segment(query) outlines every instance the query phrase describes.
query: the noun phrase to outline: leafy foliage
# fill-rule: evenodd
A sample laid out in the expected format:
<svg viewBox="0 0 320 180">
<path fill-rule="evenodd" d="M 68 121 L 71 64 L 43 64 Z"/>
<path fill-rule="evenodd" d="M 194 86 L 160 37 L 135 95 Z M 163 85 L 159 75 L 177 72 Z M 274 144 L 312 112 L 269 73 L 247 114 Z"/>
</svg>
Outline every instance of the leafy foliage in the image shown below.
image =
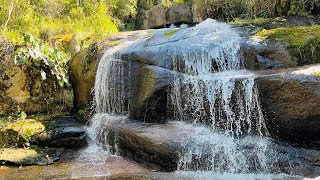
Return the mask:
<svg viewBox="0 0 320 180">
<path fill-rule="evenodd" d="M 46 72 L 48 71 L 54 76 L 55 76 L 61 86 L 62 86 L 66 83 L 69 84 L 67 73 L 67 55 L 60 52 L 56 49 L 52 48 L 48 46 L 39 39 L 34 38 L 32 35 L 24 35 L 24 46 L 16 50 L 14 60 L 16 65 L 23 66 L 28 66 L 33 67 L 38 70 L 39 70 L 41 74 L 42 80 L 46 80 Z"/>
<path fill-rule="evenodd" d="M 70 0 L 52 0 L 48 1 L 44 0 L 14 0 L 14 7 L 7 29 L 3 27 L 8 17 L 9 0 L 0 0 L 0 22 L 2 30 L 0 34 L 14 42 L 23 42 L 21 35 L 24 33 L 32 34 L 36 37 L 41 38 L 44 40 L 51 36 L 61 34 L 73 34 L 78 36 L 80 40 L 84 40 L 90 37 L 92 39 L 100 39 L 111 33 L 117 32 L 117 27 L 112 18 L 105 0 L 88 0 L 84 1 Z"/>
<path fill-rule="evenodd" d="M 265 0 L 205 0 L 207 1 L 199 0 L 192 0 L 193 4 L 193 9 L 199 14 L 205 14 L 209 17 L 215 17 L 220 19 L 229 20 L 231 21 L 235 18 L 254 18 L 261 17 L 265 18 L 279 16 L 296 15 L 300 15 L 304 16 L 309 15 L 314 8 L 319 4 L 319 0 Z"/>
</svg>

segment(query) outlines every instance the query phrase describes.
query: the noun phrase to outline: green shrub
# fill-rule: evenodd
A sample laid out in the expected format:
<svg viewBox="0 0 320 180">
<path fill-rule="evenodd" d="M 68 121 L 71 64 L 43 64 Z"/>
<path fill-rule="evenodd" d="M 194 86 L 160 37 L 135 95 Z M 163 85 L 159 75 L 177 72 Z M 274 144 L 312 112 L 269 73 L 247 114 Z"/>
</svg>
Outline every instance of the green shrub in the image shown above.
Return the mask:
<svg viewBox="0 0 320 180">
<path fill-rule="evenodd" d="M 50 72 L 54 76 L 62 87 L 65 83 L 69 84 L 67 73 L 67 63 L 69 59 L 68 55 L 56 49 L 52 48 L 39 39 L 35 38 L 31 35 L 24 35 L 24 45 L 16 50 L 15 55 L 14 61 L 16 65 L 23 66 L 27 66 L 32 67 L 40 72 L 43 81 L 45 80 L 47 75 L 46 72 Z"/>
<path fill-rule="evenodd" d="M 0 29 L 1 27 L 0 35 L 5 38 L 15 43 L 23 42 L 22 33 L 32 34 L 36 37 L 46 39 L 42 37 L 48 37 L 61 34 L 73 34 L 78 36 L 81 40 L 90 39 L 98 40 L 105 37 L 111 33 L 117 32 L 117 25 L 114 23 L 107 7 L 107 2 L 103 0 L 99 1 L 91 0 L 83 1 L 83 4 L 79 4 L 78 1 L 72 0 L 65 1 L 63 0 L 53 0 L 49 1 L 39 0 L 15 0 L 13 11 L 7 27 L 5 29 L 4 25 L 8 18 L 8 13 L 9 1 L 5 0 L 0 0 Z"/>
</svg>

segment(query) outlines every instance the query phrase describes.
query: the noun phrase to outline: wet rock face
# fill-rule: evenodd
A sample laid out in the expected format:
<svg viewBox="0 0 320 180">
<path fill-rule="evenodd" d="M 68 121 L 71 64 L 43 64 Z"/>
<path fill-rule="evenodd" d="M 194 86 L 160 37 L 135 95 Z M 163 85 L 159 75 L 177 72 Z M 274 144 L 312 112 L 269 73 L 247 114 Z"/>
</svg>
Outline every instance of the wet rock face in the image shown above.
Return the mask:
<svg viewBox="0 0 320 180">
<path fill-rule="evenodd" d="M 168 119 L 170 111 L 168 108 L 168 97 L 169 87 L 171 83 L 174 76 L 174 72 L 167 69 L 154 66 L 144 66 L 139 69 L 138 78 L 138 86 L 137 93 L 134 97 L 130 113 L 129 113 L 131 118 L 139 120 L 146 122 L 166 122 Z"/>
<path fill-rule="evenodd" d="M 38 144 L 57 148 L 59 147 L 74 148 L 80 147 L 86 144 L 86 140 L 87 136 L 86 132 L 83 126 L 73 117 L 60 117 L 53 120 L 49 123 L 49 129 L 42 135 L 44 136 L 39 137 Z"/>
<path fill-rule="evenodd" d="M 177 142 L 180 137 L 173 131 L 169 131 L 175 128 L 166 124 L 160 125 L 145 124 L 137 122 L 127 122 L 123 123 L 114 123 L 110 124 L 104 129 L 104 133 L 108 133 L 107 136 L 102 135 L 100 140 L 103 142 L 108 142 L 108 144 L 103 144 L 108 147 L 111 152 L 127 157 L 131 158 L 136 161 L 141 163 L 146 164 L 156 169 L 163 171 L 167 171 L 171 172 L 176 170 L 178 161 L 179 159 L 178 154 L 180 146 Z"/>
<path fill-rule="evenodd" d="M 273 136 L 278 138 L 284 140 L 309 146 L 320 147 L 320 139 L 318 135 L 320 132 L 320 108 L 319 104 L 320 100 L 320 85 L 315 76 L 311 75 L 294 75 L 290 74 L 265 77 L 256 79 L 259 88 L 262 107 L 267 123 L 268 129 Z"/>
</svg>

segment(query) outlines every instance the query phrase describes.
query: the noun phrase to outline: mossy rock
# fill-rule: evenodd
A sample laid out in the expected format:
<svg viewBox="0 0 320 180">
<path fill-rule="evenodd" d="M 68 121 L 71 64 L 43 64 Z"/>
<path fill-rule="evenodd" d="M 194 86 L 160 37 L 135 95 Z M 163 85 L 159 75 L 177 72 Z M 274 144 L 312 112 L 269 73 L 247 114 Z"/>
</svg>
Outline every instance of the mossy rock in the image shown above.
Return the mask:
<svg viewBox="0 0 320 180">
<path fill-rule="evenodd" d="M 0 142 L 2 147 L 11 146 L 21 146 L 37 139 L 45 129 L 45 127 L 40 121 L 32 119 L 27 119 L 29 120 L 25 120 L 14 123 L 8 125 L 0 131 Z"/>
<path fill-rule="evenodd" d="M 304 65 L 311 64 L 320 63 L 320 25 L 313 26 L 302 26 L 283 28 L 279 28 L 267 30 L 263 30 L 255 34 L 268 42 L 273 43 L 279 43 L 285 45 L 290 53 L 295 59 L 298 65 Z"/>
<path fill-rule="evenodd" d="M 98 47 L 95 45 L 91 45 L 90 47 L 80 51 L 70 63 L 71 81 L 73 87 L 74 93 L 74 104 L 75 108 L 80 109 L 88 109 L 92 100 L 92 96 L 91 93 L 93 86 L 94 88 L 96 70 L 98 63 L 98 55 L 99 57 Z"/>
<path fill-rule="evenodd" d="M 63 153 L 64 149 L 62 148 L 57 149 L 53 148 L 42 148 L 35 146 L 33 146 L 31 150 L 31 148 L 26 149 L 24 148 L 8 148 L 0 149 L 0 162 L 7 165 L 20 165 L 18 166 L 25 165 L 47 165 L 51 164 L 56 161 L 59 160 L 59 156 Z"/>
<path fill-rule="evenodd" d="M 38 117 L 42 120 L 27 119 L 29 120 L 21 120 L 17 122 L 7 124 L 4 128 L 0 129 L 0 148 L 17 147 L 28 147 L 34 145 L 46 146 L 51 147 L 59 148 L 64 147 L 69 147 L 73 148 L 83 146 L 86 142 L 86 132 L 82 125 L 73 117 L 67 116 L 63 116 L 55 117 L 50 116 L 46 117 Z"/>
</svg>

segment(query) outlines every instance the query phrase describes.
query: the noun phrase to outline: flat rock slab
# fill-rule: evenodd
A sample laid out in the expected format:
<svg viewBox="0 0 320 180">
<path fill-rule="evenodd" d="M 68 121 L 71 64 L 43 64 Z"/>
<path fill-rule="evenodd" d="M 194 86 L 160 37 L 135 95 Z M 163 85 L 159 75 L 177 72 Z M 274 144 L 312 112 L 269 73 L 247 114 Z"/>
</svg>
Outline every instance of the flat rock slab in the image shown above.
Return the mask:
<svg viewBox="0 0 320 180">
<path fill-rule="evenodd" d="M 86 138 L 87 136 L 86 131 L 83 125 L 82 125 L 73 117 L 60 117 L 58 118 L 53 119 L 55 120 L 50 121 L 48 127 L 49 127 L 41 138 L 39 138 L 39 144 L 51 147 L 56 147 L 54 148 L 61 147 L 72 148 L 79 147 L 83 146 L 86 142 Z"/>
<path fill-rule="evenodd" d="M 107 131 L 108 135 L 104 136 L 108 142 L 110 150 L 114 152 L 124 156 L 129 157 L 141 163 L 147 164 L 154 168 L 164 171 L 172 171 L 176 170 L 179 157 L 178 153 L 181 148 L 180 142 L 182 141 L 183 134 L 183 130 L 171 124 L 147 124 L 135 122 L 129 122 L 125 123 L 116 123 L 111 125 L 107 127 Z M 181 134 L 178 132 L 182 132 Z"/>
<path fill-rule="evenodd" d="M 59 160 L 60 155 L 64 152 L 64 148 L 55 149 L 55 148 L 44 149 L 40 148 L 34 149 L 21 149 L 23 148 L 15 149 L 10 149 L 6 148 L 8 149 L 0 149 L 0 162 L 2 162 L 2 164 L 14 164 L 19 166 L 26 165 L 48 165 L 53 163 L 58 160 Z"/>
<path fill-rule="evenodd" d="M 108 122 L 105 120 L 106 123 L 101 130 L 103 132 L 100 136 L 100 141 L 104 143 L 105 147 L 110 151 L 116 154 L 131 158 L 136 161 L 150 166 L 161 171 L 171 172 L 177 170 L 179 162 L 180 156 L 185 147 L 193 143 L 199 143 L 193 141 L 198 137 L 197 133 L 201 133 L 203 136 L 203 132 L 196 131 L 197 127 L 192 125 L 181 122 L 170 122 L 167 124 L 150 124 L 132 121 L 128 120 L 129 121 Z M 270 171 L 273 173 L 281 173 L 292 174 L 309 177 L 316 177 L 320 172 L 319 162 L 320 152 L 315 150 L 311 150 L 300 148 L 296 148 L 292 146 L 274 141 L 266 137 L 265 141 L 268 142 L 267 148 L 271 150 L 266 152 L 266 156 L 274 159 L 270 164 Z M 245 146 L 244 144 L 244 148 L 250 148 Z M 250 149 L 246 150 L 250 153 Z M 206 146 L 205 144 L 201 146 Z"/>
<path fill-rule="evenodd" d="M 23 179 L 27 180 L 44 179 L 103 179 L 107 178 L 112 175 L 125 174 L 136 174 L 138 173 L 143 174 L 154 171 L 150 169 L 133 162 L 120 157 L 111 156 L 105 151 L 104 151 L 90 147 L 88 147 L 81 149 L 68 149 L 60 156 L 60 160 L 52 165 L 44 166 L 22 166 L 18 167 L 0 166 L 0 179 L 10 180 Z"/>
</svg>

